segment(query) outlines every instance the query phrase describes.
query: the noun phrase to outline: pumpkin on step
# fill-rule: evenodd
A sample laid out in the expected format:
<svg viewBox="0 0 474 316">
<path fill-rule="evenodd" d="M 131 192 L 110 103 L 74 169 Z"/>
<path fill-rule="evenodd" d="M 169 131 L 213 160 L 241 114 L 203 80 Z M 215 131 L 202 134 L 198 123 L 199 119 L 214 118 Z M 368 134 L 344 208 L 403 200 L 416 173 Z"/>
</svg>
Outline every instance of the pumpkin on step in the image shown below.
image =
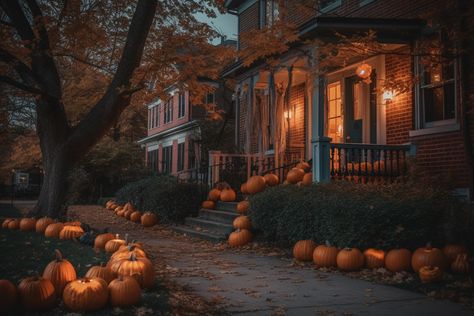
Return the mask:
<svg viewBox="0 0 474 316">
<path fill-rule="evenodd" d="M 428 283 L 441 281 L 443 276 L 443 270 L 438 267 L 427 266 L 423 266 L 421 267 L 420 267 L 418 272 L 420 279 L 423 283 Z"/>
<path fill-rule="evenodd" d="M 109 284 L 115 277 L 112 271 L 105 265 L 102 264 L 97 266 L 93 266 L 89 269 L 85 275 L 85 278 L 100 278 L 104 280 Z"/>
<path fill-rule="evenodd" d="M 385 266 L 388 271 L 394 272 L 409 271 L 411 268 L 411 263 L 412 253 L 407 249 L 402 248 L 400 249 L 395 249 L 391 250 L 386 254 L 385 259 Z"/>
<path fill-rule="evenodd" d="M 9 222 L 13 221 L 15 219 L 11 218 L 9 218 L 5 219 L 2 223 L 2 228 L 7 229 L 8 229 L 8 226 Z"/>
<path fill-rule="evenodd" d="M 313 262 L 319 267 L 336 267 L 337 265 L 337 254 L 339 253 L 339 249 L 336 247 L 330 245 L 327 241 L 325 245 L 320 245 L 316 247 L 313 253 Z"/>
<path fill-rule="evenodd" d="M 228 240 L 229 245 L 232 247 L 238 247 L 243 246 L 250 242 L 252 238 L 252 235 L 250 231 L 246 229 L 238 229 L 230 234 Z"/>
<path fill-rule="evenodd" d="M 67 226 L 65 225 L 62 229 L 59 235 L 59 239 L 64 240 L 77 238 L 81 237 L 84 233 L 84 230 L 79 226 Z"/>
<path fill-rule="evenodd" d="M 468 255 L 465 253 L 461 254 L 458 254 L 456 258 L 451 265 L 451 268 L 452 272 L 459 274 L 468 274 L 470 271 L 470 267 L 468 259 Z"/>
<path fill-rule="evenodd" d="M 21 305 L 26 311 L 31 312 L 43 311 L 51 309 L 55 305 L 56 297 L 55 289 L 52 283 L 48 280 L 41 277 L 35 276 L 22 279 L 18 286 L 18 292 L 20 300 Z"/>
<path fill-rule="evenodd" d="M 279 179 L 277 175 L 270 173 L 265 175 L 264 174 L 264 179 L 267 186 L 271 186 L 269 187 L 275 186 L 279 184 Z"/>
<path fill-rule="evenodd" d="M 116 234 L 114 239 L 108 240 L 105 244 L 104 248 L 107 253 L 113 253 L 117 251 L 121 245 L 125 245 L 126 244 L 126 240 L 122 239 L 119 238 L 119 234 Z"/>
<path fill-rule="evenodd" d="M 43 272 L 43 278 L 50 280 L 54 287 L 55 287 L 55 291 L 58 296 L 62 295 L 63 290 L 67 283 L 77 278 L 76 272 L 72 264 L 67 260 L 63 259 L 62 255 L 60 251 L 56 249 L 55 252 L 56 259 L 50 262 L 46 267 Z"/>
<path fill-rule="evenodd" d="M 251 224 L 250 220 L 247 216 L 243 215 L 236 217 L 233 222 L 233 227 L 236 229 L 251 229 Z"/>
<path fill-rule="evenodd" d="M 303 161 L 299 163 L 296 166 L 296 168 L 299 168 L 305 171 L 306 172 L 307 172 L 311 169 L 311 165 L 310 167 L 309 163 Z"/>
<path fill-rule="evenodd" d="M 45 234 L 45 237 L 59 238 L 60 233 L 63 228 L 64 228 L 64 224 L 62 223 L 52 223 L 46 227 L 44 234 Z"/>
<path fill-rule="evenodd" d="M 385 251 L 376 249 L 370 248 L 364 251 L 364 253 L 366 267 L 370 269 L 375 269 L 384 267 L 385 263 Z"/>
<path fill-rule="evenodd" d="M 337 267 L 344 271 L 356 271 L 360 269 L 364 266 L 364 257 L 360 250 L 356 248 L 345 248 L 340 250 L 337 256 Z"/>
<path fill-rule="evenodd" d="M 99 309 L 105 306 L 108 300 L 108 290 L 106 281 L 100 278 L 81 278 L 83 279 L 78 279 L 71 282 L 64 288 L 63 299 L 64 303 L 70 310 L 75 311 L 86 312 Z"/>
<path fill-rule="evenodd" d="M 293 250 L 293 255 L 296 260 L 301 261 L 311 261 L 313 258 L 313 254 L 315 247 L 316 249 L 316 244 L 311 240 L 300 240 L 294 245 Z"/>
<path fill-rule="evenodd" d="M 312 175 L 311 171 L 310 173 L 306 173 L 303 177 L 302 181 L 301 182 L 301 186 L 310 186 L 313 182 Z"/>
<path fill-rule="evenodd" d="M 246 214 L 249 208 L 249 204 L 250 205 L 248 200 L 246 200 L 239 202 L 237 205 L 237 212 L 241 214 Z"/>
<path fill-rule="evenodd" d="M 264 177 L 260 176 L 256 175 L 258 176 L 253 176 L 248 179 L 247 184 L 247 190 L 249 194 L 255 194 L 261 192 L 265 189 L 266 185 Z"/>
<path fill-rule="evenodd" d="M 242 184 L 240 188 L 241 193 L 244 195 L 250 194 L 248 193 L 247 184 L 247 183 L 246 182 Z"/>
<path fill-rule="evenodd" d="M 286 180 L 290 183 L 293 184 L 299 183 L 298 182 L 302 181 L 305 174 L 304 170 L 299 168 L 293 168 L 288 172 Z"/>
<path fill-rule="evenodd" d="M 234 190 L 230 188 L 229 188 L 221 191 L 220 197 L 221 201 L 226 202 L 231 202 L 235 201 L 236 197 L 236 194 Z"/>
<path fill-rule="evenodd" d="M 97 235 L 94 241 L 94 248 L 99 249 L 103 249 L 105 248 L 105 244 L 110 240 L 114 239 L 115 237 L 115 235 L 111 233 L 105 233 Z"/>
<path fill-rule="evenodd" d="M 139 284 L 135 278 L 128 276 L 120 276 L 111 282 L 108 287 L 110 297 L 109 301 L 111 306 L 116 307 L 125 307 L 138 304 L 141 298 L 141 289 Z"/>
<path fill-rule="evenodd" d="M 217 202 L 219 199 L 221 194 L 221 190 L 215 189 L 210 190 L 210 191 L 208 195 L 208 199 L 212 201 Z"/>
<path fill-rule="evenodd" d="M 412 262 L 412 268 L 417 273 L 422 266 L 426 266 L 437 267 L 444 271 L 447 267 L 447 260 L 444 254 L 440 249 L 431 247 L 430 243 L 426 247 L 418 248 L 413 254 L 411 264 Z"/>
<path fill-rule="evenodd" d="M 150 227 L 155 225 L 156 223 L 157 225 L 158 220 L 157 216 L 153 213 L 149 212 L 145 212 L 141 217 L 141 222 L 142 226 L 146 227 Z"/>
<path fill-rule="evenodd" d="M 137 223 L 141 221 L 141 219 L 142 213 L 139 211 L 134 211 L 130 216 L 130 220 Z"/>
<path fill-rule="evenodd" d="M 32 218 L 24 218 L 20 220 L 20 227 L 19 227 L 21 231 L 34 231 L 36 227 L 36 219 Z"/>
<path fill-rule="evenodd" d="M 207 209 L 215 209 L 216 206 L 214 201 L 210 200 L 207 200 L 202 203 L 202 208 Z"/>
<path fill-rule="evenodd" d="M 10 312 L 11 312 L 14 307 L 17 306 L 17 289 L 15 285 L 9 281 L 4 279 L 0 279 L 0 315 L 6 315 Z"/>
<path fill-rule="evenodd" d="M 449 264 L 450 264 L 455 260 L 458 255 L 463 254 L 468 254 L 468 250 L 465 246 L 461 245 L 449 244 L 444 247 L 443 248 L 442 250 L 447 259 Z"/>
<path fill-rule="evenodd" d="M 49 225 L 55 222 L 54 221 L 52 218 L 47 217 L 43 217 L 36 222 L 35 228 L 36 232 L 40 233 L 44 233 L 48 225 Z"/>
</svg>

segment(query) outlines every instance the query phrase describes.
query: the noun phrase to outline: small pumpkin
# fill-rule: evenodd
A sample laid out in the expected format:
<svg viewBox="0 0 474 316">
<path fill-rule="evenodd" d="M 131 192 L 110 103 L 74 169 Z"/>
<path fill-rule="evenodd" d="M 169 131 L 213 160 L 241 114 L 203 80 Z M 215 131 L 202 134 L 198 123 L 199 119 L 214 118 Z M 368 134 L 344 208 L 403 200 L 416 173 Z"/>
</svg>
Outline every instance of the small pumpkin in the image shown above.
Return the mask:
<svg viewBox="0 0 474 316">
<path fill-rule="evenodd" d="M 391 250 L 386 254 L 385 259 L 385 266 L 388 271 L 394 272 L 409 271 L 411 268 L 411 263 L 412 253 L 407 249 L 402 248 L 400 249 L 395 249 Z"/>
<path fill-rule="evenodd" d="M 364 253 L 366 267 L 370 269 L 375 269 L 384 267 L 385 263 L 385 252 L 382 250 L 370 248 L 364 251 Z"/>
<path fill-rule="evenodd" d="M 459 274 L 468 274 L 470 271 L 470 265 L 468 259 L 468 255 L 465 253 L 461 254 L 458 254 L 456 258 L 451 265 L 451 268 L 452 272 Z"/>
<path fill-rule="evenodd" d="M 105 306 L 108 300 L 108 285 L 102 278 L 83 278 L 82 279 L 78 279 L 71 282 L 64 288 L 63 298 L 64 304 L 71 310 L 85 312 L 99 309 Z"/>
<path fill-rule="evenodd" d="M 105 244 L 104 248 L 107 253 L 113 253 L 117 251 L 121 245 L 125 245 L 126 244 L 126 240 L 122 239 L 119 238 L 119 234 L 116 234 L 114 239 L 108 240 Z"/>
<path fill-rule="evenodd" d="M 305 174 L 304 170 L 299 168 L 293 168 L 288 172 L 286 180 L 290 183 L 293 184 L 299 183 L 298 182 L 302 181 Z"/>
<path fill-rule="evenodd" d="M 211 200 L 207 200 L 202 203 L 202 208 L 207 209 L 215 209 L 216 205 L 214 201 Z"/>
<path fill-rule="evenodd" d="M 35 276 L 22 279 L 18 286 L 18 293 L 20 300 L 21 304 L 25 309 L 26 311 L 31 312 L 42 311 L 50 309 L 55 305 L 56 297 L 55 289 L 51 281 L 41 277 Z"/>
<path fill-rule="evenodd" d="M 85 273 L 85 278 L 100 278 L 104 280 L 108 285 L 113 279 L 114 281 L 115 277 L 113 273 L 110 269 L 110 268 L 105 265 L 102 264 L 97 266 L 93 266 Z"/>
<path fill-rule="evenodd" d="M 450 264 L 455 260 L 458 255 L 463 254 L 467 254 L 468 250 L 465 246 L 461 245 L 451 244 L 449 244 L 444 247 L 443 248 L 442 250 L 447 259 L 449 264 Z"/>
<path fill-rule="evenodd" d="M 210 190 L 210 191 L 208 195 L 208 199 L 212 201 L 216 201 L 215 202 L 219 200 L 221 194 L 221 190 L 217 189 L 214 189 Z"/>
<path fill-rule="evenodd" d="M 423 283 L 429 283 L 441 281 L 443 276 L 443 270 L 438 267 L 427 266 L 423 266 L 421 267 L 420 267 L 418 272 L 420 279 Z"/>
<path fill-rule="evenodd" d="M 279 184 L 279 180 L 278 176 L 272 173 L 270 173 L 265 175 L 264 174 L 264 178 L 266 185 L 271 186 L 269 187 L 275 186 Z"/>
<path fill-rule="evenodd" d="M 153 213 L 149 212 L 145 212 L 141 217 L 141 222 L 142 226 L 146 227 L 150 227 L 155 225 L 156 223 L 157 225 L 158 220 L 157 216 Z"/>
<path fill-rule="evenodd" d="M 20 231 L 34 231 L 36 227 L 36 219 L 32 218 L 24 218 L 20 220 Z"/>
<path fill-rule="evenodd" d="M 303 177 L 302 181 L 301 182 L 301 186 L 310 186 L 313 182 L 312 175 L 311 171 L 310 173 L 306 173 Z"/>
<path fill-rule="evenodd" d="M 340 250 L 338 254 L 336 259 L 338 268 L 344 271 L 355 271 L 361 269 L 364 265 L 364 256 L 359 249 L 355 248 L 345 248 Z"/>
<path fill-rule="evenodd" d="M 0 315 L 5 315 L 12 311 L 12 310 L 17 304 L 17 300 L 18 296 L 16 287 L 13 283 L 9 281 L 4 279 L 0 279 Z"/>
<path fill-rule="evenodd" d="M 336 247 L 332 246 L 327 242 L 326 241 L 326 245 L 320 245 L 316 247 L 313 253 L 313 262 L 319 267 L 336 267 L 337 265 L 337 254 L 339 253 L 339 249 Z"/>
<path fill-rule="evenodd" d="M 313 253 L 316 247 L 316 244 L 311 240 L 300 240 L 294 245 L 293 250 L 293 255 L 296 260 L 301 261 L 311 261 L 313 258 Z"/>
<path fill-rule="evenodd" d="M 230 189 L 225 189 L 221 191 L 220 197 L 221 201 L 226 202 L 231 202 L 235 201 L 236 197 L 236 193 L 235 192 L 233 189 L 229 188 Z"/>
<path fill-rule="evenodd" d="M 49 225 L 48 225 L 45 230 L 45 237 L 59 238 L 60 233 L 64 227 L 64 224 L 62 223 L 53 223 Z"/>
<path fill-rule="evenodd" d="M 236 229 L 248 229 L 250 230 L 252 226 L 249 218 L 247 217 L 249 216 L 242 215 L 237 217 L 236 217 L 233 222 L 233 227 Z"/>
<path fill-rule="evenodd" d="M 111 233 L 105 233 L 97 235 L 94 241 L 94 248 L 101 249 L 105 249 L 105 244 L 110 240 L 111 240 L 115 238 L 115 235 Z"/>
<path fill-rule="evenodd" d="M 120 276 L 111 282 L 108 287 L 110 299 L 110 305 L 114 307 L 125 307 L 138 304 L 141 298 L 141 289 L 139 284 L 135 278 L 128 276 Z"/>
<path fill-rule="evenodd" d="M 229 235 L 228 242 L 231 247 L 237 247 L 245 245 L 251 241 L 252 239 L 252 234 L 249 230 L 245 229 L 237 229 L 237 230 L 233 232 Z"/>
<path fill-rule="evenodd" d="M 43 217 L 36 222 L 35 230 L 39 233 L 44 233 L 47 227 L 48 226 L 53 223 L 54 223 L 54 220 L 51 218 L 47 217 Z"/>
<path fill-rule="evenodd" d="M 65 225 L 62 229 L 59 235 L 59 239 L 64 240 L 72 239 L 81 237 L 84 233 L 83 229 L 79 226 L 73 226 Z"/>
<path fill-rule="evenodd" d="M 296 165 L 296 169 L 297 168 L 304 170 L 306 172 L 310 171 L 311 167 L 309 164 L 309 163 L 303 161 L 299 163 Z"/>
<path fill-rule="evenodd" d="M 114 211 L 117 216 L 118 214 L 118 212 L 124 211 L 124 208 L 121 206 L 116 206 L 118 207 L 114 208 Z"/>
<path fill-rule="evenodd" d="M 244 195 L 250 194 L 248 193 L 247 184 L 247 183 L 246 182 L 242 184 L 240 188 L 241 193 Z"/>
<path fill-rule="evenodd" d="M 120 209 L 120 210 L 116 212 L 116 215 L 120 217 L 124 217 L 125 215 L 126 210 L 124 208 Z"/>
<path fill-rule="evenodd" d="M 445 270 L 447 268 L 448 264 L 447 260 L 444 254 L 440 249 L 431 247 L 429 243 L 426 247 L 418 248 L 413 254 L 411 263 L 414 271 L 417 273 L 422 266 L 427 266 L 438 267 L 442 270 Z"/>
<path fill-rule="evenodd" d="M 56 248 L 55 253 L 56 259 L 50 262 L 46 267 L 43 272 L 43 278 L 50 280 L 54 287 L 55 287 L 55 291 L 58 296 L 61 296 L 64 289 L 67 283 L 76 279 L 77 277 L 76 272 L 72 264 L 67 260 L 63 258 L 61 252 Z"/>
<path fill-rule="evenodd" d="M 20 227 L 20 219 L 14 219 L 10 221 L 9 221 L 8 225 L 8 229 L 13 230 L 18 230 Z"/>
<path fill-rule="evenodd" d="M 123 215 L 123 217 L 124 217 L 129 220 L 130 220 L 130 218 L 131 214 L 135 211 L 133 210 L 126 210 Z"/>
<path fill-rule="evenodd" d="M 5 219 L 2 223 L 2 228 L 7 229 L 8 229 L 8 225 L 10 221 L 13 221 L 13 218 L 9 218 Z"/>
<path fill-rule="evenodd" d="M 142 288 L 146 288 L 148 289 L 153 287 L 155 282 L 155 274 L 153 266 L 150 260 L 146 258 L 137 258 L 133 253 L 130 258 L 116 261 L 111 267 L 112 272 L 119 276 L 131 276 L 135 278 L 138 282 Z"/>
<path fill-rule="evenodd" d="M 237 212 L 241 214 L 246 214 L 248 210 L 250 205 L 248 200 L 246 200 L 239 202 L 237 205 Z"/>
<path fill-rule="evenodd" d="M 266 185 L 264 177 L 256 175 L 249 178 L 247 182 L 247 190 L 249 194 L 255 194 L 261 192 L 265 189 Z"/>
<path fill-rule="evenodd" d="M 137 223 L 141 221 L 141 219 L 142 213 L 139 211 L 134 211 L 130 216 L 130 220 Z"/>
<path fill-rule="evenodd" d="M 127 202 L 124 206 L 123 209 L 126 211 L 133 211 L 135 210 L 133 204 L 131 202 Z"/>
</svg>

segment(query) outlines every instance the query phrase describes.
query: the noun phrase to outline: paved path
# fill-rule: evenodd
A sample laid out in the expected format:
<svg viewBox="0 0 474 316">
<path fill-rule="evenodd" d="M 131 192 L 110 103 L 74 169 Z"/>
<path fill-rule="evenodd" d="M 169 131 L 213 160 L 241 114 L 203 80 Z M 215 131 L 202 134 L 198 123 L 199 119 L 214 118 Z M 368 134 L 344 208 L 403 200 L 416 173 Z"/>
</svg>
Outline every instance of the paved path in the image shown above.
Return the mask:
<svg viewBox="0 0 474 316">
<path fill-rule="evenodd" d="M 291 259 L 283 257 L 276 253 L 259 253 L 250 250 L 240 251 L 176 235 L 163 227 L 157 226 L 151 229 L 146 229 L 120 218 L 101 214 L 99 225 L 111 227 L 115 222 L 114 231 L 130 232 L 130 237 L 140 239 L 154 256 L 164 258 L 166 266 L 162 272 L 195 293 L 209 300 L 222 304 L 229 313 L 241 315 L 399 315 L 474 315 L 473 311 L 451 301 L 433 300 L 424 295 L 388 286 L 380 285 L 361 280 L 351 278 L 335 273 L 325 273 L 308 266 L 293 266 Z"/>
</svg>

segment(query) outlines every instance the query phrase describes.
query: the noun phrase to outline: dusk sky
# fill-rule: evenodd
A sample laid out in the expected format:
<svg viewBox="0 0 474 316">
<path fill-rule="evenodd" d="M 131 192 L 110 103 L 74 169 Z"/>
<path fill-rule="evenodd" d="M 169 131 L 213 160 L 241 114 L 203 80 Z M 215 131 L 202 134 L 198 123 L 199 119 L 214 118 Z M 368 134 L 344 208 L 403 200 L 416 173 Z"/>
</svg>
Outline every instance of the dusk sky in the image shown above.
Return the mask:
<svg viewBox="0 0 474 316">
<path fill-rule="evenodd" d="M 207 23 L 213 26 L 217 30 L 225 35 L 230 39 L 237 39 L 237 18 L 235 15 L 227 14 L 222 15 L 218 13 L 218 17 L 214 19 L 210 19 L 203 14 L 196 15 L 199 20 Z"/>
</svg>

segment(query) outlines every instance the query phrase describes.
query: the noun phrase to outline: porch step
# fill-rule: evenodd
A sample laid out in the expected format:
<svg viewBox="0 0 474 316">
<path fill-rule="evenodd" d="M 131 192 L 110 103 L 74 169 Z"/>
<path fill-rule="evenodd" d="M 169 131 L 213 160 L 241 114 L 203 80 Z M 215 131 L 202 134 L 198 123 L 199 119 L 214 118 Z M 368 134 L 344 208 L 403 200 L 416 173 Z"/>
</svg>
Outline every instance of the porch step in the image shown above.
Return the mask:
<svg viewBox="0 0 474 316">
<path fill-rule="evenodd" d="M 220 210 L 216 210 L 206 209 L 202 208 L 199 212 L 199 218 L 206 219 L 204 220 L 219 222 L 225 224 L 232 224 L 233 220 L 239 215 L 236 211 L 232 212 Z"/>
<path fill-rule="evenodd" d="M 203 230 L 205 230 L 225 234 L 223 235 L 230 234 L 233 230 L 233 226 L 228 224 L 226 224 L 219 222 L 207 220 L 198 217 L 196 218 L 189 217 L 185 219 L 185 224 L 186 224 L 193 227 L 197 227 Z"/>
<path fill-rule="evenodd" d="M 179 226 L 175 226 L 172 228 L 175 232 L 187 235 L 192 237 L 196 237 L 202 239 L 214 242 L 218 242 L 222 241 L 226 239 L 226 235 L 214 232 L 200 230 L 196 230 L 196 228 L 183 225 Z"/>
<path fill-rule="evenodd" d="M 222 202 L 220 201 L 216 203 L 216 209 L 219 210 L 234 212 L 238 211 L 237 210 L 237 206 L 238 202 Z"/>
</svg>

